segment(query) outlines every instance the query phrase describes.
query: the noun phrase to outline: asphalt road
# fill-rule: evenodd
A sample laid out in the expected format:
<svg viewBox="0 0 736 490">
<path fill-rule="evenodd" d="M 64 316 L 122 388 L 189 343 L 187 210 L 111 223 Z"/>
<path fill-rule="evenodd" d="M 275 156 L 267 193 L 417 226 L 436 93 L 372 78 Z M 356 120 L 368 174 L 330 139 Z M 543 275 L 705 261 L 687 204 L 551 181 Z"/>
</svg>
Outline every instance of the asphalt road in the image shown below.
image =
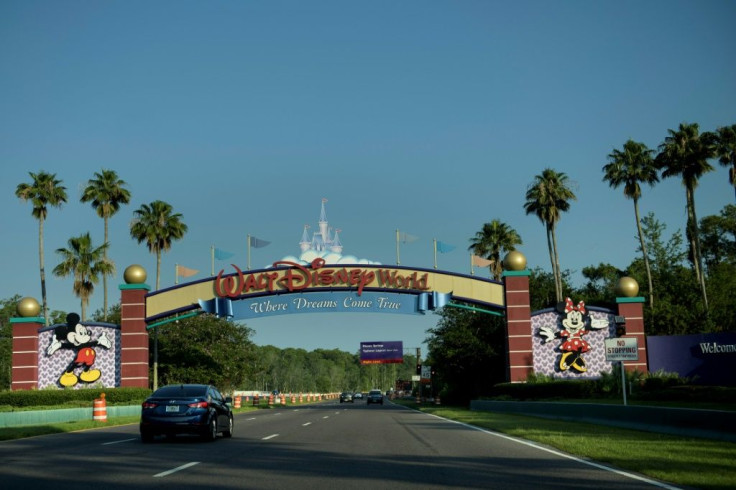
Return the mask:
<svg viewBox="0 0 736 490">
<path fill-rule="evenodd" d="M 442 419 L 391 404 L 368 406 L 363 402 L 342 404 L 332 401 L 301 407 L 285 407 L 236 415 L 234 437 L 208 443 L 192 437 L 162 438 L 150 444 L 141 443 L 136 425 L 38 437 L 0 443 L 0 487 L 29 490 L 52 488 L 56 490 L 166 488 L 189 489 L 321 489 L 330 488 L 452 489 L 545 489 L 632 489 L 673 488 L 647 479 L 574 458 L 540 446 Z"/>
</svg>

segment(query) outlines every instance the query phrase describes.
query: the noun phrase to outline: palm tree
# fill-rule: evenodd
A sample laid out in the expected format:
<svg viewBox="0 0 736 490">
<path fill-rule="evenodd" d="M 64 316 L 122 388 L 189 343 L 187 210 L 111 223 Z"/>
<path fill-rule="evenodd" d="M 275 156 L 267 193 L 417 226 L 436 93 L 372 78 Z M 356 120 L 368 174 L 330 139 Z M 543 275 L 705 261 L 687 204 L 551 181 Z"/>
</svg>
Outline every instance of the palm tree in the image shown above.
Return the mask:
<svg viewBox="0 0 736 490">
<path fill-rule="evenodd" d="M 77 237 L 73 237 L 68 240 L 68 249 L 60 248 L 55 251 L 62 257 L 62 261 L 53 270 L 53 274 L 58 277 L 66 277 L 72 275 L 74 279 L 73 288 L 74 293 L 81 301 L 81 318 L 83 322 L 86 317 L 86 308 L 89 303 L 89 299 L 94 291 L 94 285 L 98 283 L 100 275 L 104 276 L 113 274 L 115 270 L 113 263 L 105 256 L 109 244 L 105 243 L 98 247 L 94 248 L 89 232 Z"/>
<path fill-rule="evenodd" d="M 110 218 L 119 211 L 121 205 L 130 203 L 130 192 L 125 188 L 126 182 L 118 178 L 115 171 L 103 169 L 101 173 L 96 172 L 94 180 L 90 179 L 87 186 L 83 191 L 81 202 L 91 202 L 92 207 L 96 210 L 98 216 L 104 219 L 104 243 L 109 244 L 108 223 Z M 103 284 L 104 298 L 103 307 L 104 319 L 107 320 L 108 298 L 107 279 L 107 275 L 103 275 Z M 105 249 L 105 257 L 107 260 L 107 246 Z"/>
<path fill-rule="evenodd" d="M 642 231 L 638 203 L 641 193 L 640 182 L 651 186 L 659 181 L 657 169 L 652 156 L 654 152 L 644 144 L 629 139 L 624 145 L 623 150 L 614 149 L 612 153 L 608 155 L 609 163 L 603 167 L 604 175 L 603 180 L 608 182 L 611 187 L 617 188 L 623 184 L 625 197 L 633 200 L 637 229 L 647 274 L 649 290 L 650 307 L 653 307 L 653 286 L 650 265 Z"/>
<path fill-rule="evenodd" d="M 534 180 L 529 186 L 526 193 L 526 202 L 524 206 L 526 214 L 535 214 L 545 226 L 547 233 L 547 239 L 553 273 L 555 279 L 556 301 L 562 301 L 562 277 L 559 264 L 559 256 L 557 248 L 555 229 L 561 217 L 561 213 L 569 210 L 571 200 L 576 200 L 576 196 L 569 186 L 568 176 L 563 172 L 559 172 L 547 167 L 540 175 L 535 176 Z"/>
<path fill-rule="evenodd" d="M 481 231 L 476 232 L 475 237 L 470 239 L 471 245 L 467 248 L 476 255 L 487 259 L 491 261 L 489 268 L 495 280 L 499 280 L 502 273 L 502 269 L 501 256 L 502 252 L 509 252 L 515 250 L 515 245 L 521 245 L 522 241 L 516 230 L 495 218 L 492 222 L 484 224 Z"/>
<path fill-rule="evenodd" d="M 729 171 L 729 183 L 733 186 L 736 194 L 736 124 L 729 126 L 721 127 L 717 129 L 716 138 L 716 154 L 719 158 L 719 162 L 726 167 L 730 166 Z"/>
<path fill-rule="evenodd" d="M 152 202 L 148 205 L 144 204 L 134 212 L 134 218 L 130 228 L 131 237 L 141 243 L 145 241 L 148 247 L 149 251 L 156 254 L 157 267 L 156 274 L 156 291 L 160 288 L 161 253 L 167 251 L 171 248 L 172 241 L 182 239 L 189 227 L 181 221 L 182 215 L 178 213 L 174 214 L 172 206 L 165 202 L 157 200 Z M 157 389 L 158 385 L 158 331 L 154 328 L 154 344 L 153 389 Z"/>
<path fill-rule="evenodd" d="M 715 136 L 711 133 L 699 134 L 699 127 L 697 123 L 681 123 L 677 131 L 669 129 L 669 134 L 659 148 L 659 153 L 656 157 L 655 162 L 662 171 L 662 178 L 681 176 L 683 185 L 686 189 L 687 223 L 687 233 L 696 277 L 701 288 L 706 318 L 708 314 L 708 303 L 698 233 L 694 193 L 700 179 L 704 174 L 715 170 L 707 161 L 715 156 Z"/>
<path fill-rule="evenodd" d="M 16 189 L 16 196 L 25 202 L 30 200 L 33 206 L 32 215 L 39 220 L 39 251 L 42 305 L 46 325 L 49 324 L 48 306 L 46 292 L 43 233 L 44 225 L 48 212 L 48 206 L 60 208 L 67 200 L 66 188 L 62 184 L 61 180 L 56 179 L 56 175 L 41 171 L 37 174 L 29 172 L 33 183 L 20 183 Z"/>
<path fill-rule="evenodd" d="M 173 241 L 182 239 L 189 227 L 181 221 L 182 215 L 178 213 L 174 214 L 172 206 L 165 202 L 157 200 L 147 205 L 143 204 L 138 210 L 134 211 L 134 218 L 130 226 L 131 237 L 139 243 L 145 242 L 150 252 L 156 254 L 156 290 L 160 289 L 161 253 L 170 250 Z"/>
</svg>

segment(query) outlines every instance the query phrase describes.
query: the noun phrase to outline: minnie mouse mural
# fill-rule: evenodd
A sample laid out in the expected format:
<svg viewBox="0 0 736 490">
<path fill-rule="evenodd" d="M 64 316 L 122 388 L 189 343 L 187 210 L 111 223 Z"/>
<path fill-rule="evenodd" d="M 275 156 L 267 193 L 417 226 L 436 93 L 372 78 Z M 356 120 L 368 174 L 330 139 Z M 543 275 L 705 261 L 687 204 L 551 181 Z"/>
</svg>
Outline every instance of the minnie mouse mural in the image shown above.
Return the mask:
<svg viewBox="0 0 736 490">
<path fill-rule="evenodd" d="M 544 338 L 544 343 L 548 343 L 557 337 L 565 340 L 558 348 L 562 353 L 559 363 L 559 370 L 565 371 L 571 368 L 581 373 L 587 371 L 585 360 L 582 354 L 590 350 L 590 344 L 582 338 L 591 330 L 598 330 L 608 327 L 609 323 L 606 319 L 591 319 L 582 300 L 575 306 L 569 296 L 565 302 L 558 303 L 557 311 L 564 316 L 561 321 L 563 329 L 555 331 L 551 326 L 541 326 L 538 334 Z"/>
</svg>

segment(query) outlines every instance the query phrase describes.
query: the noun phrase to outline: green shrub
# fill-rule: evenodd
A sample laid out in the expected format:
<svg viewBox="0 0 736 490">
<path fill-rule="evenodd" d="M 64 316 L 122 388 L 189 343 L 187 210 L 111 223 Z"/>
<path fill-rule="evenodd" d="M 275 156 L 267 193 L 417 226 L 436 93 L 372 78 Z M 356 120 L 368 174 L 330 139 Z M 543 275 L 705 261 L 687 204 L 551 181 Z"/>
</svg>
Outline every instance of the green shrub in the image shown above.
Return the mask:
<svg viewBox="0 0 736 490">
<path fill-rule="evenodd" d="M 140 403 L 151 393 L 151 389 L 141 388 L 87 388 L 78 390 L 64 389 L 53 389 L 6 391 L 0 392 L 0 407 L 13 407 L 17 408 L 53 406 L 77 404 L 87 406 L 91 406 L 94 400 L 100 397 L 101 393 L 105 393 L 105 398 L 108 405 L 132 405 Z"/>
</svg>

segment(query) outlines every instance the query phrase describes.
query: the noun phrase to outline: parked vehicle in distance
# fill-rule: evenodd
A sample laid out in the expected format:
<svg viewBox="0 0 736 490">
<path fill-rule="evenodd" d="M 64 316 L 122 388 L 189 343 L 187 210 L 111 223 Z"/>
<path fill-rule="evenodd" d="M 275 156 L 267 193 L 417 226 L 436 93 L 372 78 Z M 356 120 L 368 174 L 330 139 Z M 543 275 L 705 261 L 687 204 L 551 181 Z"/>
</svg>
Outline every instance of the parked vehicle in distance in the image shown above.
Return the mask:
<svg viewBox="0 0 736 490">
<path fill-rule="evenodd" d="M 232 401 L 231 397 L 224 398 L 216 388 L 210 385 L 202 384 L 181 384 L 164 386 L 158 389 L 143 402 L 141 411 L 140 434 L 143 442 L 151 442 L 156 435 L 174 436 L 178 434 L 191 434 L 198 435 L 205 440 L 214 441 L 220 432 L 225 437 L 232 437 L 234 428 L 233 415 L 230 405 Z"/>
<path fill-rule="evenodd" d="M 362 400 L 363 398 L 363 393 L 361 392 L 355 392 L 353 395 L 353 400 L 358 399 Z"/>
<path fill-rule="evenodd" d="M 366 401 L 368 405 L 377 403 L 382 405 L 383 403 L 383 395 L 381 391 L 381 390 L 374 389 L 369 392 L 367 396 Z"/>
<path fill-rule="evenodd" d="M 348 392 L 342 392 L 340 395 L 340 403 L 347 402 L 353 403 L 353 398 L 352 393 Z"/>
</svg>

